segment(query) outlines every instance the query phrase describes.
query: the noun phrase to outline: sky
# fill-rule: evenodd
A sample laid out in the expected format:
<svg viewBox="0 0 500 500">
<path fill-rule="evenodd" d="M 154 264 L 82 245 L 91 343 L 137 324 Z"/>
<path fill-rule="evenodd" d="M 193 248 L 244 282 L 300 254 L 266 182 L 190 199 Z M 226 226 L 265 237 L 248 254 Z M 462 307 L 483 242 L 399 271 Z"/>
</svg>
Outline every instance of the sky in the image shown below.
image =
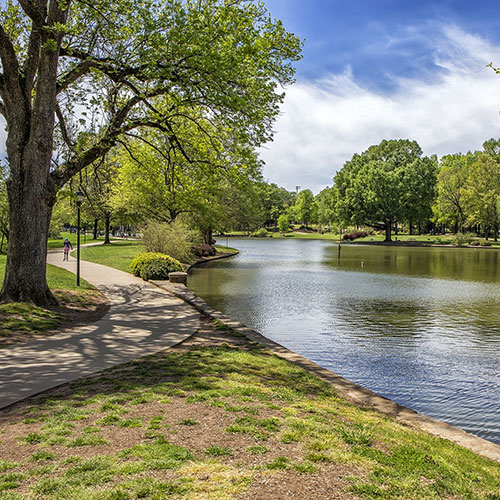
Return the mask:
<svg viewBox="0 0 500 500">
<path fill-rule="evenodd" d="M 334 175 L 352 156 L 385 139 L 410 139 L 418 142 L 426 155 L 443 155 L 480 149 L 483 142 L 491 137 L 500 138 L 500 78 L 487 64 L 491 62 L 500 68 L 500 2 L 493 0 L 418 0 L 264 0 L 273 17 L 282 20 L 287 29 L 304 41 L 303 57 L 296 65 L 296 83 L 285 89 L 286 97 L 275 125 L 275 138 L 259 151 L 265 163 L 263 173 L 265 179 L 289 190 L 310 189 L 315 193 L 332 184 Z"/>
</svg>

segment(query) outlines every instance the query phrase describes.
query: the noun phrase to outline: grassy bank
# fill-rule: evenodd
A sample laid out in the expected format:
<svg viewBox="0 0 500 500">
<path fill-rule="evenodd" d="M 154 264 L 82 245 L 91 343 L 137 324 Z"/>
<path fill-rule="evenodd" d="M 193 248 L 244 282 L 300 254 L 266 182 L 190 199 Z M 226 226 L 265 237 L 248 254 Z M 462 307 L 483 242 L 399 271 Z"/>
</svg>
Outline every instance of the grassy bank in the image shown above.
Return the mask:
<svg viewBox="0 0 500 500">
<path fill-rule="evenodd" d="M 208 324 L 194 338 L 174 349 L 133 362 L 54 390 L 39 399 L 21 403 L 11 410 L 0 412 L 0 498 L 10 499 L 33 498 L 89 500 L 163 499 L 233 499 L 260 498 L 323 499 L 327 498 L 497 500 L 500 489 L 500 465 L 478 456 L 452 443 L 397 424 L 390 418 L 351 404 L 337 395 L 327 383 L 296 366 L 275 356 L 231 331 Z"/>
<path fill-rule="evenodd" d="M 77 288 L 74 274 L 52 265 L 47 265 L 47 279 L 49 286 L 59 301 L 61 305 L 49 308 L 42 308 L 26 303 L 16 303 L 0 304 L 0 347 L 7 344 L 24 340 L 31 338 L 35 335 L 50 332 L 68 323 L 80 323 L 86 318 L 97 319 L 103 310 L 106 300 L 94 287 L 84 280 L 81 280 L 81 286 Z M 3 282 L 5 271 L 6 255 L 0 255 L 0 283 Z"/>
<path fill-rule="evenodd" d="M 140 253 L 146 251 L 140 241 L 115 241 L 110 245 L 100 245 L 92 247 L 83 247 L 81 250 L 81 259 L 115 268 L 125 272 L 130 272 L 130 263 L 135 256 Z M 232 254 L 238 250 L 222 245 L 216 245 L 216 250 L 221 253 L 231 252 Z"/>
</svg>

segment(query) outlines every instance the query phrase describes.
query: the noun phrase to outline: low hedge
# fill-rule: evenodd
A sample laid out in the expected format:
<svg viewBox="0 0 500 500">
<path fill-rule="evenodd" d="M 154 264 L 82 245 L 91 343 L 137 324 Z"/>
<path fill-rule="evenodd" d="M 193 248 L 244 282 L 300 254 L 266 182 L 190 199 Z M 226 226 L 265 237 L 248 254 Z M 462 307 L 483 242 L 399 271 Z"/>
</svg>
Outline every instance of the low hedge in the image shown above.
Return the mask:
<svg viewBox="0 0 500 500">
<path fill-rule="evenodd" d="M 167 280 L 169 272 L 184 271 L 182 264 L 177 260 L 168 255 L 157 252 L 147 252 L 137 255 L 131 262 L 130 267 L 133 274 L 147 280 L 155 279 L 160 280 Z"/>
</svg>

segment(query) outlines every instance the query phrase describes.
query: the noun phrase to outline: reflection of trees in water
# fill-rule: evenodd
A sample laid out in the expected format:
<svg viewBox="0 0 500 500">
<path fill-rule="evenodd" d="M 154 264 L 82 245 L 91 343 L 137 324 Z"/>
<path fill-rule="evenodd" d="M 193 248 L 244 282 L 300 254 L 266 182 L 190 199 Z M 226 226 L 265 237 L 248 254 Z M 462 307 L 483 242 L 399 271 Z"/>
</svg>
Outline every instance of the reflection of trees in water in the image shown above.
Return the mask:
<svg viewBox="0 0 500 500">
<path fill-rule="evenodd" d="M 328 267 L 346 270 L 380 273 L 399 274 L 413 276 L 492 282 L 500 278 L 499 258 L 497 249 L 435 248 L 399 247 L 348 245 L 342 245 L 340 260 L 337 256 L 337 247 L 333 245 L 324 249 L 322 263 Z"/>
<path fill-rule="evenodd" d="M 334 303 L 329 307 L 335 311 L 330 324 L 332 331 L 344 331 L 349 338 L 365 339 L 371 343 L 379 341 L 386 343 L 392 339 L 396 345 L 405 339 L 404 347 L 415 347 L 424 342 L 442 342 L 442 347 L 447 345 L 451 348 L 459 345 L 475 347 L 490 351 L 497 350 L 500 345 L 500 309 L 497 303 L 490 301 L 448 303 L 430 301 L 407 301 L 384 299 L 348 298 L 337 296 Z"/>
<path fill-rule="evenodd" d="M 353 336 L 382 337 L 404 337 L 411 338 L 419 334 L 428 322 L 428 309 L 414 301 L 397 301 L 373 298 L 374 299 L 358 298 L 346 298 L 338 296 L 331 307 L 337 309 L 335 316 L 336 325 L 331 326 L 338 329 L 338 321 L 342 322 L 345 328 L 354 329 Z"/>
</svg>

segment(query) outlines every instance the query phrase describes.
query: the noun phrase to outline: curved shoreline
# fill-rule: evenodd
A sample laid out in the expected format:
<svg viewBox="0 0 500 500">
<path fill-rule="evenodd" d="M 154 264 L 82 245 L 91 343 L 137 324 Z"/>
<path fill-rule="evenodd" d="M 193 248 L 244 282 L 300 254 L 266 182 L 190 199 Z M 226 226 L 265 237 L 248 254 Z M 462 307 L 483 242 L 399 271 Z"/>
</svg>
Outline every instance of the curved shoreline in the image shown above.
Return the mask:
<svg viewBox="0 0 500 500">
<path fill-rule="evenodd" d="M 374 409 L 384 414 L 392 416 L 398 422 L 424 431 L 434 435 L 454 442 L 478 454 L 500 463 L 500 445 L 466 432 L 462 429 L 438 420 L 399 404 L 320 366 L 312 361 L 269 339 L 258 332 L 235 320 L 210 306 L 201 298 L 184 285 L 171 283 L 167 281 L 150 281 L 157 286 L 187 302 L 205 316 L 218 321 L 242 334 L 251 340 L 257 342 L 277 355 L 311 372 L 330 383 L 342 396 L 360 405 Z M 229 257 L 239 252 L 204 259 L 196 262 L 188 270 L 197 265 L 214 260 Z"/>
</svg>

